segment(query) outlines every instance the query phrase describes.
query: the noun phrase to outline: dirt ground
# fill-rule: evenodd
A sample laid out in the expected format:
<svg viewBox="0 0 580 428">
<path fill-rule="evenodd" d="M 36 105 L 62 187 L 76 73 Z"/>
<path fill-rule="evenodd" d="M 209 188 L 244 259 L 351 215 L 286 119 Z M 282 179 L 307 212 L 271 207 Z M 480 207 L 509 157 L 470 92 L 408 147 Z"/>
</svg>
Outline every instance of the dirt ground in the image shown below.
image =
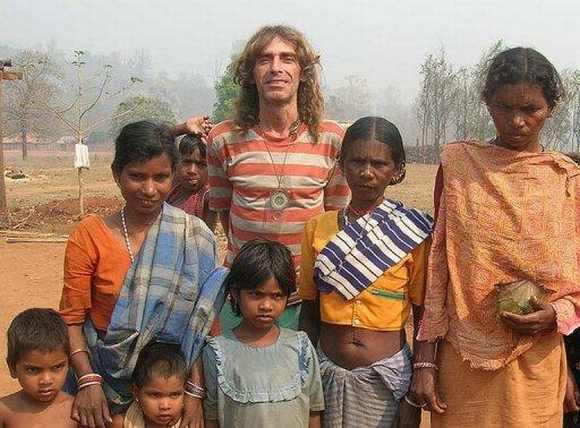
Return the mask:
<svg viewBox="0 0 580 428">
<path fill-rule="evenodd" d="M 0 230 L 33 231 L 61 234 L 68 234 L 79 219 L 78 200 L 78 177 L 70 155 L 34 153 L 26 162 L 19 160 L 18 154 L 8 152 L 6 156 L 6 165 L 22 170 L 30 178 L 23 180 L 7 180 L 7 191 L 9 215 L 0 221 Z M 65 243 L 8 243 L 0 236 L 0 285 L 2 292 L 0 300 L 0 396 L 15 390 L 18 386 L 10 377 L 4 362 L 5 356 L 6 330 L 12 318 L 21 310 L 31 307 L 58 307 L 62 281 L 62 268 Z M 100 154 L 91 156 L 91 169 L 83 173 L 85 188 L 87 212 L 105 215 L 118 209 L 122 202 L 110 172 L 111 154 Z M 432 212 L 432 190 L 436 170 L 436 166 L 410 164 L 407 168 L 407 177 L 404 183 L 389 190 L 388 196 L 429 212 Z"/>
<path fill-rule="evenodd" d="M 30 307 L 58 307 L 61 286 L 62 268 L 65 244 L 7 244 L 1 239 L 0 244 L 0 281 L 2 292 L 0 303 L 0 396 L 13 391 L 17 388 L 17 383 L 11 380 L 5 365 L 6 351 L 6 341 L 5 334 L 11 320 L 20 311 Z"/>
</svg>

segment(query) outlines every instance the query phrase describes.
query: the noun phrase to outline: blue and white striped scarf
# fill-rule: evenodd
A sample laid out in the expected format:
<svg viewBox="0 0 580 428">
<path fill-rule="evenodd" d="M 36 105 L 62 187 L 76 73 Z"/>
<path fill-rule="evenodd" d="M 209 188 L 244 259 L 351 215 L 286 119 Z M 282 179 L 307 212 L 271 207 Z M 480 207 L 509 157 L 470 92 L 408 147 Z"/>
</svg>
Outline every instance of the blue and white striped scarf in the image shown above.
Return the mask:
<svg viewBox="0 0 580 428">
<path fill-rule="evenodd" d="M 189 365 L 197 359 L 213 321 L 224 303 L 224 291 L 222 285 L 226 272 L 226 268 L 216 267 L 218 255 L 214 236 L 201 220 L 165 203 L 162 213 L 151 227 L 135 261 L 127 273 L 104 340 L 99 339 L 90 320 L 85 325 L 85 332 L 90 351 L 93 369 L 103 376 L 105 392 L 114 412 L 119 409 L 125 410 L 131 399 L 130 379 L 140 350 L 153 339 L 164 342 L 180 344 Z"/>
<path fill-rule="evenodd" d="M 377 280 L 386 271 L 398 263 L 409 253 L 431 235 L 433 224 L 431 217 L 415 209 L 404 207 L 401 202 L 386 199 L 375 210 L 361 217 L 355 222 L 344 226 L 322 250 L 315 261 L 314 278 L 320 292 L 339 291 L 348 301 L 354 298 Z"/>
</svg>

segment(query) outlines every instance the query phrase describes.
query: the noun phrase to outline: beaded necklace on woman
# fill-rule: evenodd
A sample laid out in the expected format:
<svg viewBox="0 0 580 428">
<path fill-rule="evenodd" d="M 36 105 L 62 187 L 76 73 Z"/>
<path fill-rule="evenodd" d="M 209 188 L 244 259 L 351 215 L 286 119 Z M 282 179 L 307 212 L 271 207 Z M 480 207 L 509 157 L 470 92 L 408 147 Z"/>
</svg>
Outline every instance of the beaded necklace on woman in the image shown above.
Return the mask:
<svg viewBox="0 0 580 428">
<path fill-rule="evenodd" d="M 133 252 L 131 243 L 129 237 L 126 214 L 126 204 L 120 211 L 121 224 L 122 226 L 123 235 L 128 253 L 132 264 L 133 264 L 135 260 L 135 256 Z M 149 223 L 145 223 L 146 226 L 151 226 L 155 221 L 157 217 Z"/>
<path fill-rule="evenodd" d="M 354 222 L 356 222 L 359 218 L 364 216 L 372 212 L 376 207 L 382 203 L 382 200 L 377 203 L 375 203 L 365 208 L 354 208 L 350 204 L 345 208 L 339 211 L 339 226 L 340 230 Z M 369 215 L 362 229 L 366 229 L 367 226 L 370 220 L 370 216 Z M 349 214 L 352 219 L 349 218 Z"/>
</svg>

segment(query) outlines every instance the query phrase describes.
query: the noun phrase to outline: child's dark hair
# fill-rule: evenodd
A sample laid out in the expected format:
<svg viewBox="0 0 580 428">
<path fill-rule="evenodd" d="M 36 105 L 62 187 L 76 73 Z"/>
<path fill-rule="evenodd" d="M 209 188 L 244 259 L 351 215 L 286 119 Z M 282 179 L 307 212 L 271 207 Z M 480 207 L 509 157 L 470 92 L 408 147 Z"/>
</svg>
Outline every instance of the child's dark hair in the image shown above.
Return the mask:
<svg viewBox="0 0 580 428">
<path fill-rule="evenodd" d="M 224 281 L 226 293 L 230 295 L 234 292 L 241 290 L 251 290 L 256 289 L 271 278 L 275 278 L 283 293 L 287 296 L 296 291 L 296 274 L 291 252 L 285 245 L 274 241 L 255 239 L 244 244 L 234 259 L 229 272 Z M 241 315 L 238 305 L 231 299 L 232 308 L 234 313 L 239 316 Z"/>
<path fill-rule="evenodd" d="M 206 155 L 206 146 L 204 142 L 200 136 L 196 135 L 187 134 L 180 139 L 178 147 L 179 152 L 181 156 L 190 156 L 195 150 L 199 150 L 200 156 L 205 159 Z"/>
<path fill-rule="evenodd" d="M 32 308 L 19 313 L 12 321 L 7 332 L 7 363 L 12 369 L 26 352 L 35 350 L 44 351 L 52 351 L 61 350 L 65 352 L 67 356 L 70 354 L 70 345 L 67 325 L 56 311 L 52 309 L 38 308 Z"/>
<path fill-rule="evenodd" d="M 341 164 L 345 160 L 346 154 L 355 149 L 355 143 L 359 141 L 376 141 L 388 145 L 390 149 L 392 158 L 399 173 L 395 176 L 390 184 L 397 184 L 403 181 L 406 173 L 406 158 L 401 135 L 397 127 L 391 122 L 381 117 L 368 116 L 359 119 L 348 127 L 342 142 L 341 154 L 339 160 Z"/>
<path fill-rule="evenodd" d="M 526 83 L 539 86 L 541 89 L 548 105 L 553 109 L 564 95 L 564 88 L 560 77 L 557 71 L 550 61 L 540 53 L 532 48 L 518 47 L 506 50 L 496 55 L 489 66 L 481 96 L 485 103 L 489 103 L 496 92 L 502 85 Z"/>
<path fill-rule="evenodd" d="M 176 376 L 183 379 L 184 385 L 188 375 L 188 369 L 186 361 L 180 349 L 179 345 L 159 342 L 154 341 L 143 347 L 139 354 L 132 376 L 132 381 L 135 386 L 141 388 L 151 382 L 154 376 L 161 376 L 165 378 Z"/>
<path fill-rule="evenodd" d="M 114 172 L 120 174 L 126 165 L 133 162 L 146 162 L 165 153 L 169 158 L 174 169 L 179 160 L 179 155 L 176 147 L 175 140 L 168 126 L 163 124 L 157 124 L 147 121 L 140 121 L 126 125 L 121 129 L 120 133 L 115 142 L 115 152 L 114 159 L 111 166 Z"/>
</svg>

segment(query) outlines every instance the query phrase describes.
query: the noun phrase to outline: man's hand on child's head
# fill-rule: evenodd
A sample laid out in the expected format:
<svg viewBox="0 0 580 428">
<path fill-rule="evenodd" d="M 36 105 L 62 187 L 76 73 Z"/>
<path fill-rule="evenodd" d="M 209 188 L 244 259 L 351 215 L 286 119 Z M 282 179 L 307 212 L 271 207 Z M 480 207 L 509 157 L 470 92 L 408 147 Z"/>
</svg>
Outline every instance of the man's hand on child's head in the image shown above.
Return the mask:
<svg viewBox="0 0 580 428">
<path fill-rule="evenodd" d="M 210 120 L 208 116 L 195 116 L 186 120 L 185 125 L 188 134 L 193 134 L 200 135 L 206 137 L 210 132 L 213 125 Z"/>
</svg>

